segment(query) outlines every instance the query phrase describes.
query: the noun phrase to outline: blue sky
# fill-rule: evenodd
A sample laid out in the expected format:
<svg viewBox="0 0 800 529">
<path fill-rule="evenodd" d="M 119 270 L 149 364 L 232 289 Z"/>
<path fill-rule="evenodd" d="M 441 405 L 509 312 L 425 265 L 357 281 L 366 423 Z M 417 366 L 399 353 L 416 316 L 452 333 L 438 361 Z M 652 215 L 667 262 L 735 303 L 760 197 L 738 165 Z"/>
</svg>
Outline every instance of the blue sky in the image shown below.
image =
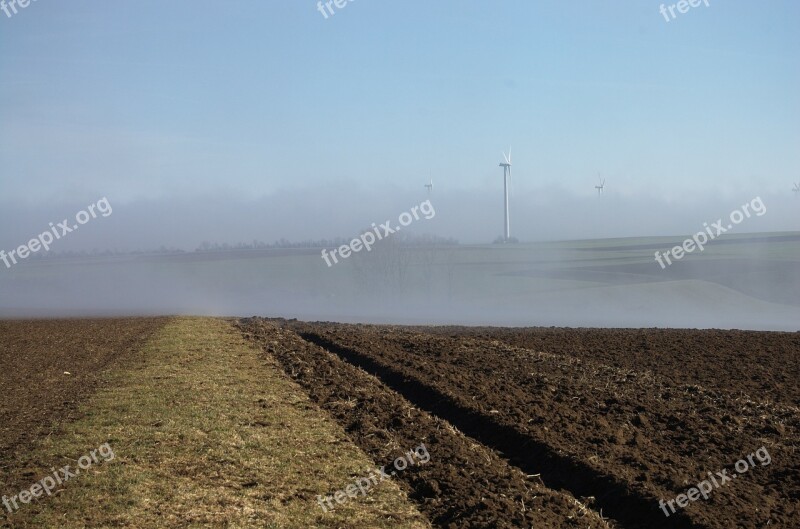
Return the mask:
<svg viewBox="0 0 800 529">
<path fill-rule="evenodd" d="M 312 187 L 358 187 L 373 190 L 419 189 L 432 174 L 438 189 L 485 191 L 499 186 L 501 149 L 513 147 L 514 185 L 521 193 L 554 188 L 580 196 L 592 196 L 598 171 L 608 178 L 610 190 L 628 198 L 654 193 L 677 197 L 693 193 L 789 193 L 792 181 L 800 181 L 800 70 L 798 66 L 800 3 L 793 1 L 711 0 L 666 23 L 656 1 L 405 1 L 354 0 L 325 20 L 313 0 L 128 2 L 38 0 L 9 18 L 0 12 L 0 200 L 33 205 L 113 197 L 117 203 L 142 199 L 163 200 L 194 195 L 247 198 Z"/>
</svg>

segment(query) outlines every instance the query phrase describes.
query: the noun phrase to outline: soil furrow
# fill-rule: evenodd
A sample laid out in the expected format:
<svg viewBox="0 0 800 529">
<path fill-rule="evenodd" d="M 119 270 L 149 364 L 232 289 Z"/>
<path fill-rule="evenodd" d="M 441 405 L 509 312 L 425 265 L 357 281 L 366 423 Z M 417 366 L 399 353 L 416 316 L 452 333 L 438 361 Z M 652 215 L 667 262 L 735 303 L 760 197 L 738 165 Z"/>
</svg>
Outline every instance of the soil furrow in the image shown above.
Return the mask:
<svg viewBox="0 0 800 529">
<path fill-rule="evenodd" d="M 593 497 L 598 508 L 622 527 L 629 528 L 673 528 L 700 529 L 706 526 L 694 523 L 684 513 L 677 513 L 668 519 L 659 511 L 656 498 L 640 496 L 625 483 L 612 476 L 600 473 L 582 462 L 573 458 L 506 425 L 496 422 L 493 418 L 466 407 L 456 400 L 436 388 L 423 383 L 403 372 L 349 348 L 340 345 L 316 333 L 307 331 L 300 333 L 303 338 L 338 355 L 345 360 L 378 377 L 382 382 L 417 406 L 453 424 L 456 428 L 485 445 L 499 451 L 526 474 L 540 474 L 545 486 L 565 489 L 577 497 Z"/>
<path fill-rule="evenodd" d="M 755 401 L 736 393 L 708 390 L 696 385 L 675 385 L 657 374 L 605 365 L 599 361 L 520 349 L 494 340 L 470 336 L 419 333 L 406 327 L 327 324 L 294 324 L 294 328 L 389 368 L 403 380 L 412 380 L 436 392 L 422 398 L 430 407 L 444 395 L 457 405 L 456 417 L 473 413 L 501 427 L 500 443 L 515 435 L 529 446 L 539 446 L 591 470 L 577 482 L 577 487 L 592 476 L 610 477 L 625 486 L 623 497 L 646 499 L 657 514 L 672 527 L 678 515 L 687 517 L 697 527 L 727 528 L 738 523 L 745 526 L 797 526 L 800 485 L 793 469 L 800 467 L 800 454 L 793 448 L 800 431 L 800 416 L 796 408 L 763 400 Z M 714 489 L 708 498 L 692 503 L 666 518 L 659 501 L 667 501 L 688 491 L 711 472 L 732 468 L 734 463 L 763 447 L 771 456 L 768 461 L 758 461 L 738 479 Z M 564 472 L 567 480 L 575 479 L 572 473 Z M 621 501 L 619 509 L 632 508 Z"/>
<path fill-rule="evenodd" d="M 618 526 L 603 521 L 597 512 L 588 505 L 589 499 L 578 501 L 571 495 L 549 489 L 534 478 L 528 478 L 518 469 L 510 465 L 494 452 L 464 436 L 447 422 L 432 416 L 372 376 L 336 355 L 302 338 L 291 330 L 279 328 L 275 322 L 249 318 L 240 325 L 244 335 L 262 345 L 309 394 L 312 400 L 322 407 L 341 423 L 354 441 L 380 464 L 387 463 L 423 442 L 430 454 L 430 463 L 397 472 L 396 479 L 406 483 L 410 490 L 409 495 L 439 528 L 501 528 L 524 527 L 605 528 Z"/>
</svg>

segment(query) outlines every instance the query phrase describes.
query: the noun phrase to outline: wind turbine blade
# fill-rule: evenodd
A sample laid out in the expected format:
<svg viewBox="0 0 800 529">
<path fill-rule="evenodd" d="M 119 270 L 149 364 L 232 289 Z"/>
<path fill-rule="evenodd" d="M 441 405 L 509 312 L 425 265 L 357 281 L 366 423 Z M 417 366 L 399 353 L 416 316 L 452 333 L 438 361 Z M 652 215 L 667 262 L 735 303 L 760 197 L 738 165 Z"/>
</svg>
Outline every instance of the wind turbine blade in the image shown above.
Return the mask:
<svg viewBox="0 0 800 529">
<path fill-rule="evenodd" d="M 508 163 L 511 164 L 511 145 L 509 148 L 508 159 Z"/>
<path fill-rule="evenodd" d="M 507 157 L 504 151 L 502 153 L 506 163 L 510 163 L 509 160 L 508 155 Z"/>
</svg>

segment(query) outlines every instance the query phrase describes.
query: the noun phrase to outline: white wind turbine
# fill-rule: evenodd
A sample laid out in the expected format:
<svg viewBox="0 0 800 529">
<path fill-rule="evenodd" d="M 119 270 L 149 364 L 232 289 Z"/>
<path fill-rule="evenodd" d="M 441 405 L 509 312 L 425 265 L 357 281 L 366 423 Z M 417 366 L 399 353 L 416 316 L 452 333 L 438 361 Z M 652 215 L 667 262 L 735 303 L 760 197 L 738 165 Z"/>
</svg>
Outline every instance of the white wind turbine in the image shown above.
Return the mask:
<svg viewBox="0 0 800 529">
<path fill-rule="evenodd" d="M 604 185 L 605 181 L 598 173 L 598 177 L 600 181 L 600 185 L 594 187 L 598 190 L 598 195 L 601 195 L 604 188 Z"/>
<path fill-rule="evenodd" d="M 509 187 L 511 176 L 511 148 L 509 148 L 508 157 L 503 151 L 503 156 L 505 160 L 505 163 L 500 163 L 499 166 L 503 167 L 504 173 L 504 241 L 508 241 L 510 237 L 509 203 Z"/>
</svg>

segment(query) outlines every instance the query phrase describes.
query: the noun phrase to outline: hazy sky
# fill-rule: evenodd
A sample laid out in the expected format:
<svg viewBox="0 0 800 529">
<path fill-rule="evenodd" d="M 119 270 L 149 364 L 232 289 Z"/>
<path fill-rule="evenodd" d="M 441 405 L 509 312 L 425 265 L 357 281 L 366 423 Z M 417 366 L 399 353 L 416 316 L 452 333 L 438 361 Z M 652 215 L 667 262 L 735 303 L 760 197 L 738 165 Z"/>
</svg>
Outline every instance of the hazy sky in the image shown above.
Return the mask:
<svg viewBox="0 0 800 529">
<path fill-rule="evenodd" d="M 518 198 L 551 193 L 593 201 L 598 170 L 607 178 L 609 194 L 630 210 L 647 197 L 665 202 L 701 196 L 720 196 L 720 203 L 687 222 L 690 227 L 731 211 L 723 197 L 790 195 L 791 182 L 800 180 L 800 70 L 798 66 L 800 3 L 794 1 L 710 0 L 666 23 L 657 1 L 416 1 L 354 0 L 325 19 L 313 0 L 126 2 L 37 0 L 10 18 L 0 16 L 0 210 L 29 211 L 33 227 L 74 214 L 65 204 L 88 204 L 105 195 L 116 206 L 146 202 L 162 213 L 175 201 L 190 211 L 193 201 L 217 201 L 232 210 L 245 200 L 297 204 L 297 218 L 313 215 L 318 228 L 326 208 L 352 211 L 345 230 L 394 216 L 417 202 L 402 201 L 382 209 L 361 209 L 365 201 L 380 202 L 382 194 L 414 197 L 432 174 L 437 191 L 478 206 L 487 193 L 498 207 L 502 192 L 501 149 L 513 146 L 514 185 Z M 271 219 L 268 240 L 280 221 L 294 226 L 285 232 L 296 237 L 350 236 L 304 225 L 287 211 Z M 236 225 L 210 239 L 235 238 Z M 180 218 L 160 223 L 167 232 Z M 489 237 L 499 234 L 500 226 L 485 231 Z"/>
</svg>

